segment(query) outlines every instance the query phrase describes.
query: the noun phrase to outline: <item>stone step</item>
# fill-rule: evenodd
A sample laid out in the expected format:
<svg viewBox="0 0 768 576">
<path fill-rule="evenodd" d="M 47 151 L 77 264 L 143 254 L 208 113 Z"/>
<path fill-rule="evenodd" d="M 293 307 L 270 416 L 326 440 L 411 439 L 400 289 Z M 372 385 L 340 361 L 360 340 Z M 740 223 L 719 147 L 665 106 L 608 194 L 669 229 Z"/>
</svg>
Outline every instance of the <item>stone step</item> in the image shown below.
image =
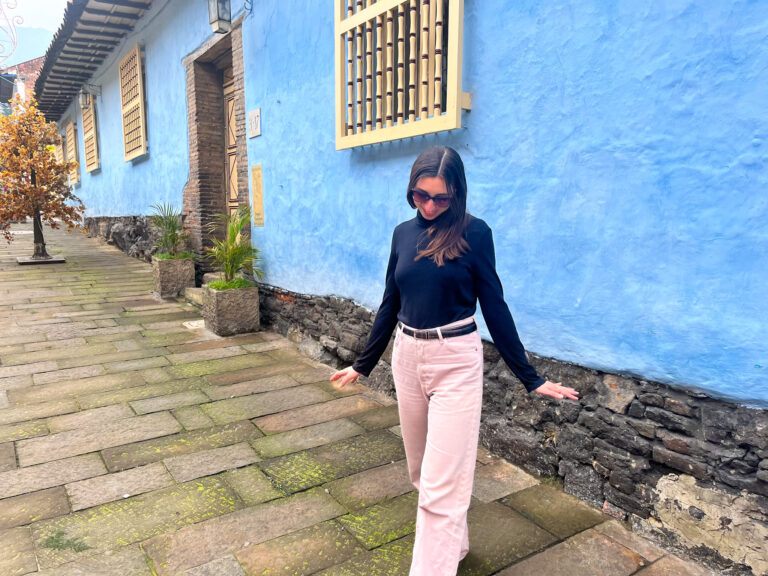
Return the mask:
<svg viewBox="0 0 768 576">
<path fill-rule="evenodd" d="M 196 306 L 202 307 L 203 303 L 203 296 L 204 288 L 187 287 L 184 291 L 184 297 L 187 302 Z"/>
</svg>

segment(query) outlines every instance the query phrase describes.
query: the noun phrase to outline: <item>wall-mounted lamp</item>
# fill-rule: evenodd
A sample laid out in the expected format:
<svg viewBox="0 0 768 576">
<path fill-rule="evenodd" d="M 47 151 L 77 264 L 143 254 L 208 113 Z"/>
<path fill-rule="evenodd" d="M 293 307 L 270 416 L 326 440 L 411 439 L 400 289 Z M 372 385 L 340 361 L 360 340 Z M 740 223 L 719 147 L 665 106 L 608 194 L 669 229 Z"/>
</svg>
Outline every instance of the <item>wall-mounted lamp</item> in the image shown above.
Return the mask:
<svg viewBox="0 0 768 576">
<path fill-rule="evenodd" d="M 85 109 L 91 106 L 93 101 L 94 96 L 101 95 L 101 87 L 95 85 L 85 84 L 81 89 L 78 96 L 78 100 L 81 108 Z"/>
<path fill-rule="evenodd" d="M 223 34 L 229 32 L 231 28 L 231 13 L 230 0 L 208 0 L 209 19 L 213 32 Z"/>
</svg>

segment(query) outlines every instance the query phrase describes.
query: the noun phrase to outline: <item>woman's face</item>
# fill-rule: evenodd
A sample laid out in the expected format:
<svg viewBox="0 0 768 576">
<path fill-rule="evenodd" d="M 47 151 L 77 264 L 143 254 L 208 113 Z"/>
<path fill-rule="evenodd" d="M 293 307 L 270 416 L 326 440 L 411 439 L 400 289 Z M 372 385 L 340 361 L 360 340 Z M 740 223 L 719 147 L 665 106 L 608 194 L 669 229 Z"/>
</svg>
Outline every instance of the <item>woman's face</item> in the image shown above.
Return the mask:
<svg viewBox="0 0 768 576">
<path fill-rule="evenodd" d="M 439 177 L 431 177 L 425 176 L 418 180 L 413 190 L 413 200 L 422 216 L 428 220 L 433 220 L 445 212 L 450 208 L 450 204 L 443 201 L 444 206 L 438 206 L 434 199 L 451 199 L 444 180 Z"/>
</svg>

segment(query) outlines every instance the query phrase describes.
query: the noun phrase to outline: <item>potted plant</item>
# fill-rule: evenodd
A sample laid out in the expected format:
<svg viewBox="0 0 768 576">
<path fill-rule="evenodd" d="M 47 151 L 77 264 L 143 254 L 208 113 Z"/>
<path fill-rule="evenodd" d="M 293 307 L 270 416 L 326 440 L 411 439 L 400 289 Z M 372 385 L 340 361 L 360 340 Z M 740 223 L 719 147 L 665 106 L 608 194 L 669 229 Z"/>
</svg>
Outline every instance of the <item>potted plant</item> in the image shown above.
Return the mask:
<svg viewBox="0 0 768 576">
<path fill-rule="evenodd" d="M 206 328 L 221 336 L 258 331 L 260 327 L 258 288 L 253 281 L 254 276 L 260 280 L 264 273 L 260 266 L 260 255 L 258 250 L 252 247 L 250 236 L 244 232 L 249 224 L 251 217 L 250 205 L 241 205 L 237 211 L 231 214 L 219 214 L 207 228 L 212 237 L 213 246 L 206 249 L 214 269 L 220 273 L 223 278 L 208 284 L 203 295 L 203 314 Z"/>
<path fill-rule="evenodd" d="M 154 246 L 157 250 L 152 259 L 154 283 L 154 291 L 162 298 L 174 298 L 182 294 L 185 288 L 195 285 L 194 254 L 181 250 L 189 235 L 183 230 L 181 211 L 166 203 L 153 205 L 154 213 L 149 216 L 150 223 L 158 237 Z"/>
</svg>

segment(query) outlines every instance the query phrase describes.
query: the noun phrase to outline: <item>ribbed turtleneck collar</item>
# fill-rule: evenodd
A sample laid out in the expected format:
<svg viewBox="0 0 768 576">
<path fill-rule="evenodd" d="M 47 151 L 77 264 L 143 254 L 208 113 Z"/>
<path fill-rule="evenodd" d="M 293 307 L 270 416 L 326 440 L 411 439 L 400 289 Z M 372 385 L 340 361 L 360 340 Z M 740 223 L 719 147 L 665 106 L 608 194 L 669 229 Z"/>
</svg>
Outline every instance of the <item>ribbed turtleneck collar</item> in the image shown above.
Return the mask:
<svg viewBox="0 0 768 576">
<path fill-rule="evenodd" d="M 429 220 L 425 218 L 417 208 L 417 222 L 420 227 L 425 229 L 430 227 L 434 225 L 441 226 L 447 223 L 450 219 L 450 210 L 447 210 L 433 220 Z"/>
</svg>

